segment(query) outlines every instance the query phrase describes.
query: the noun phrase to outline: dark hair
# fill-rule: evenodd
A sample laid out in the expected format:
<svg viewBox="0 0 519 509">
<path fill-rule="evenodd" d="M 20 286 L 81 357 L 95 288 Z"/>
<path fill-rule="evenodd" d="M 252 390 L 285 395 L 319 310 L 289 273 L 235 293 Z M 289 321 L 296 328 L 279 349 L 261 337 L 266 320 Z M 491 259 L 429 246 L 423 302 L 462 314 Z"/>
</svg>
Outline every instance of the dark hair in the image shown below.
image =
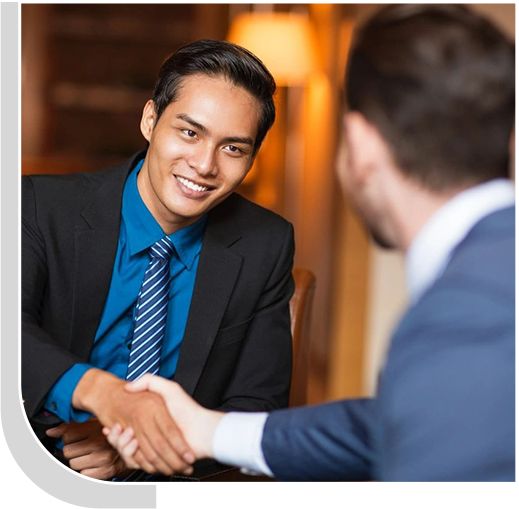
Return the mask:
<svg viewBox="0 0 519 509">
<path fill-rule="evenodd" d="M 492 24 L 465 7 L 450 5 L 398 5 L 384 8 L 359 30 L 353 43 L 346 75 L 346 101 L 349 108 L 358 111 L 376 126 L 391 148 L 396 163 L 404 173 L 416 179 L 429 188 L 437 191 L 509 176 L 509 143 L 514 121 L 515 99 L 515 46 Z"/>
<path fill-rule="evenodd" d="M 179 49 L 166 60 L 160 69 L 153 95 L 153 99 L 158 120 L 168 105 L 175 100 L 182 85 L 182 81 L 184 77 L 200 73 L 214 77 L 224 77 L 230 80 L 233 84 L 241 86 L 259 101 L 261 105 L 261 112 L 257 134 L 253 149 L 254 156 L 275 120 L 275 107 L 273 98 L 276 88 L 275 80 L 259 58 L 241 46 L 228 42 L 216 40 L 200 40 L 184 46 Z"/>
</svg>

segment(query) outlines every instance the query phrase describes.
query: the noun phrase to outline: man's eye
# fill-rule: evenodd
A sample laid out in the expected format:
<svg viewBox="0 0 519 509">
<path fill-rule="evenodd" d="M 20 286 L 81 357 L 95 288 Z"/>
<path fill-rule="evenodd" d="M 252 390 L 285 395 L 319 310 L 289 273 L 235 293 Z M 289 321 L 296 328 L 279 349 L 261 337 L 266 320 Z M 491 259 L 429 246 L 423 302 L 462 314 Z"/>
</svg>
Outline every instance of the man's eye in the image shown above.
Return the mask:
<svg viewBox="0 0 519 509">
<path fill-rule="evenodd" d="M 233 145 L 228 145 L 225 147 L 223 147 L 227 150 L 233 153 L 237 153 L 236 154 L 243 152 L 239 148 Z"/>
<path fill-rule="evenodd" d="M 188 129 L 184 129 L 182 130 L 188 137 L 192 138 L 196 138 L 197 135 L 195 131 Z"/>
</svg>

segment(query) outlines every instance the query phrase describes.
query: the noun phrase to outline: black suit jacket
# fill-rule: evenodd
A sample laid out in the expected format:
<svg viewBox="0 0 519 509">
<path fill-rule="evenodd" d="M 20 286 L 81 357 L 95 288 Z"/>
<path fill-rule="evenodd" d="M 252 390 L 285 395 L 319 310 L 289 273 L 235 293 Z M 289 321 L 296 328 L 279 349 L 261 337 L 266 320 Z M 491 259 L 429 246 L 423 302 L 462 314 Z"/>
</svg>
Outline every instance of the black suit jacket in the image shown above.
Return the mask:
<svg viewBox="0 0 519 509">
<path fill-rule="evenodd" d="M 289 300 L 293 292 L 292 263 L 294 250 L 292 225 L 275 214 L 233 194 L 209 213 L 190 309 L 174 380 L 205 407 L 229 410 L 262 411 L 287 406 L 291 373 L 291 346 Z M 22 189 L 22 390 L 26 412 L 33 423 L 41 420 L 41 409 L 47 394 L 57 379 L 75 363 L 88 361 L 109 288 L 118 241 L 123 189 L 129 172 L 144 154 L 140 153 L 120 166 L 93 174 L 24 177 Z"/>
</svg>

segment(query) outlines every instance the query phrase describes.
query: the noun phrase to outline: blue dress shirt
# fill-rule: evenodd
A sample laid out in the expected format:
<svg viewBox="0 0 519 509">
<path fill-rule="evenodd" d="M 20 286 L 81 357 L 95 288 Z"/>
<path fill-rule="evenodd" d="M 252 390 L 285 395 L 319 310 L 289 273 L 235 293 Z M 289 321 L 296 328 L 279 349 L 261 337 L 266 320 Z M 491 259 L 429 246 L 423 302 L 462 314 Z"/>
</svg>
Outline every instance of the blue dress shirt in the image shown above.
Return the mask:
<svg viewBox="0 0 519 509">
<path fill-rule="evenodd" d="M 137 176 L 144 161 L 140 161 L 128 177 L 123 193 L 121 221 L 117 251 L 109 290 L 88 363 L 76 363 L 58 379 L 47 396 L 44 407 L 65 421 L 86 421 L 91 415 L 87 412 L 76 410 L 71 405 L 73 393 L 78 382 L 87 370 L 95 367 L 112 373 L 125 380 L 133 331 L 135 306 L 144 274 L 150 260 L 148 248 L 166 235 L 141 199 L 137 186 Z M 167 321 L 161 354 L 160 376 L 171 378 L 175 372 L 190 306 L 207 217 L 206 214 L 197 222 L 168 236 L 176 249 L 170 261 L 170 289 Z"/>
</svg>

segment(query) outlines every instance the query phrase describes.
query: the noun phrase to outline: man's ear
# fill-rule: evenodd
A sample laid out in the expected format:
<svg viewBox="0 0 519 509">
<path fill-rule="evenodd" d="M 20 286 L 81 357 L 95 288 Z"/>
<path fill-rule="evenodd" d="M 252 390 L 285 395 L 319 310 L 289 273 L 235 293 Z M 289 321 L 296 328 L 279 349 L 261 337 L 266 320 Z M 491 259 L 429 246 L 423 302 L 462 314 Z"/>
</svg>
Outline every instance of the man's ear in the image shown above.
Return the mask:
<svg viewBox="0 0 519 509">
<path fill-rule="evenodd" d="M 344 120 L 345 133 L 348 151 L 349 164 L 352 175 L 357 181 L 364 182 L 371 177 L 372 173 L 378 169 L 387 157 L 387 146 L 377 128 L 372 124 L 359 112 L 354 111 L 345 113 Z"/>
<path fill-rule="evenodd" d="M 140 124 L 141 132 L 145 139 L 150 142 L 153 129 L 155 125 L 156 114 L 154 102 L 150 98 L 147 102 L 144 107 Z"/>
</svg>

